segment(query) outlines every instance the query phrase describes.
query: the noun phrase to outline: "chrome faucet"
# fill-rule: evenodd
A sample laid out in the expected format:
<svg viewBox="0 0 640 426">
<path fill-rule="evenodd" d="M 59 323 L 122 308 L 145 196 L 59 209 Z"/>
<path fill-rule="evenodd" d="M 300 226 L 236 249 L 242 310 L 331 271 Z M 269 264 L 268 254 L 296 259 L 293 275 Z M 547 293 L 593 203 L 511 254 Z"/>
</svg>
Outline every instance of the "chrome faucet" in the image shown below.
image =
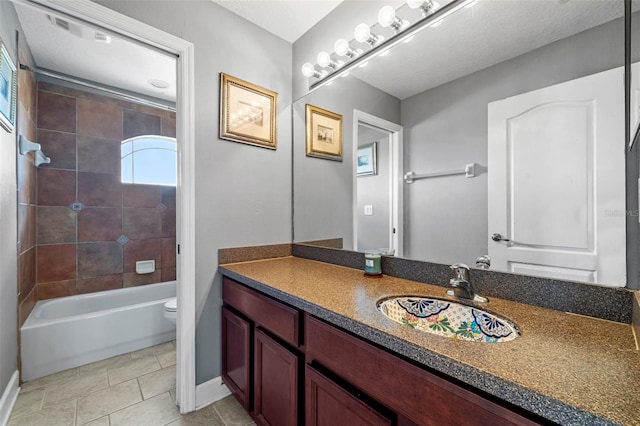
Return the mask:
<svg viewBox="0 0 640 426">
<path fill-rule="evenodd" d="M 477 295 L 473 290 L 469 277 L 470 268 L 467 265 L 460 263 L 449 266 L 455 273 L 457 277 L 450 279 L 451 290 L 447 290 L 447 295 L 470 300 L 477 302 L 488 302 L 487 298 Z"/>
</svg>

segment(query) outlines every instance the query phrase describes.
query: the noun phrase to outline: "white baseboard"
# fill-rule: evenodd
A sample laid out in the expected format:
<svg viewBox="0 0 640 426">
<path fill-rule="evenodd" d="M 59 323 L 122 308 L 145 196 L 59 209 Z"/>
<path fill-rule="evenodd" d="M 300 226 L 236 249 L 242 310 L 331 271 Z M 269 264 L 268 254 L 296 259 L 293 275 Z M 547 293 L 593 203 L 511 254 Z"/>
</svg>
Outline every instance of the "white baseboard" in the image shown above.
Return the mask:
<svg viewBox="0 0 640 426">
<path fill-rule="evenodd" d="M 196 386 L 195 405 L 197 410 L 213 403 L 227 396 L 231 393 L 227 386 L 222 383 L 222 377 L 219 376 Z"/>
<path fill-rule="evenodd" d="M 0 399 L 0 425 L 4 426 L 7 424 L 12 410 L 19 393 L 19 374 L 17 370 L 16 370 L 11 377 Z"/>
</svg>

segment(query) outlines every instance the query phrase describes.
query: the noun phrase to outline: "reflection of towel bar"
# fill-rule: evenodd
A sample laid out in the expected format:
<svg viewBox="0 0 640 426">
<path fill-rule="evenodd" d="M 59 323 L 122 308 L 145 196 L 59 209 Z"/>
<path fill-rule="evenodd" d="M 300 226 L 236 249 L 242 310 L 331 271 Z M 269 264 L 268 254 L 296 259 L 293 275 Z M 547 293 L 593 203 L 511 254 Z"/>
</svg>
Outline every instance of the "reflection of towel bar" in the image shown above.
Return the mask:
<svg viewBox="0 0 640 426">
<path fill-rule="evenodd" d="M 404 179 L 407 184 L 411 184 L 416 180 L 437 177 L 457 175 L 465 175 L 465 177 L 470 178 L 475 177 L 475 163 L 466 164 L 466 165 L 464 170 L 455 170 L 439 172 L 424 174 L 419 175 L 414 172 L 409 172 L 404 175 Z"/>
<path fill-rule="evenodd" d="M 20 154 L 25 155 L 30 152 L 35 151 L 34 162 L 36 168 L 42 164 L 47 164 L 51 163 L 51 159 L 44 154 L 41 150 L 41 145 L 37 143 L 29 141 L 27 138 L 20 134 L 19 139 L 19 150 Z"/>
</svg>

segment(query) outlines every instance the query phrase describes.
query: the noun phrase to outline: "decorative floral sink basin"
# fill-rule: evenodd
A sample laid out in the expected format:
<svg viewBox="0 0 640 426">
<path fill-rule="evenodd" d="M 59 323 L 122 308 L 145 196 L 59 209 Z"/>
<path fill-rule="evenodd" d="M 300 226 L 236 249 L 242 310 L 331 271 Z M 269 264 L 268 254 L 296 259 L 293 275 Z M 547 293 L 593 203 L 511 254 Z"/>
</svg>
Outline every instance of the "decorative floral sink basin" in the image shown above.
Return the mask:
<svg viewBox="0 0 640 426">
<path fill-rule="evenodd" d="M 415 329 L 450 338 L 478 342 L 496 343 L 514 340 L 519 334 L 517 327 L 512 322 L 487 312 L 473 307 L 439 299 L 407 296 L 385 299 L 378 303 L 378 309 L 386 316 L 394 321 L 411 327 Z"/>
</svg>

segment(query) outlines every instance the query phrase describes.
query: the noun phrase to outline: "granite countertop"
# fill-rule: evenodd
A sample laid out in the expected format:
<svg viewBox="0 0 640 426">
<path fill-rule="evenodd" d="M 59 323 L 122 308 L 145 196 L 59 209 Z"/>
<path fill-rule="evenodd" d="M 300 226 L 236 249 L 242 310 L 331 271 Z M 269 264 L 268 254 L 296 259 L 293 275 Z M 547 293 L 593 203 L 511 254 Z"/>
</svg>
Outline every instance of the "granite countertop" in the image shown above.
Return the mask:
<svg viewBox="0 0 640 426">
<path fill-rule="evenodd" d="M 493 298 L 478 307 L 498 314 L 516 323 L 522 334 L 513 341 L 493 344 L 462 341 L 415 330 L 388 319 L 377 310 L 377 301 L 388 297 L 403 295 L 422 295 L 447 299 L 444 288 L 393 277 L 371 278 L 363 276 L 363 271 L 295 257 L 219 265 L 221 273 L 409 358 L 552 421 L 567 425 L 606 424 L 640 425 L 640 356 L 635 343 L 631 325 L 586 317 Z"/>
</svg>

